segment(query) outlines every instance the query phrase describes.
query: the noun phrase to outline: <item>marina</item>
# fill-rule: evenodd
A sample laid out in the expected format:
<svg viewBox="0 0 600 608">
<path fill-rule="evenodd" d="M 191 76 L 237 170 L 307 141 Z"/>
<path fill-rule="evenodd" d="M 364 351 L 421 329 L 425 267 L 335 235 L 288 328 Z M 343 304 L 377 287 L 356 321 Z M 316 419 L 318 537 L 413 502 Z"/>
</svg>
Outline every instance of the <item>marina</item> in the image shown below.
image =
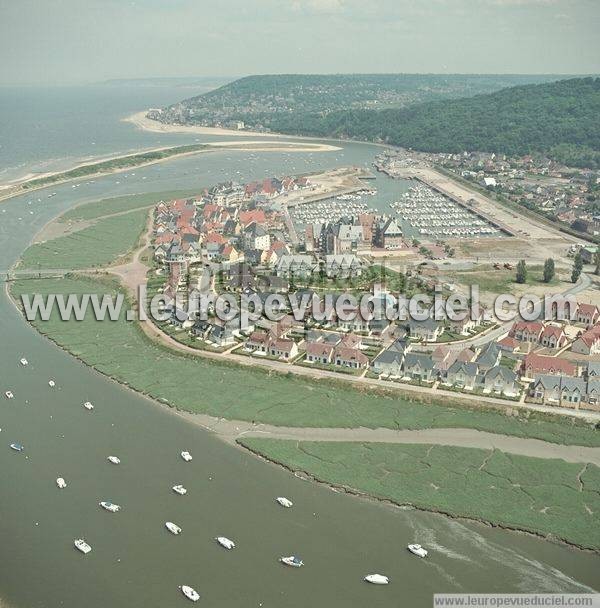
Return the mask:
<svg viewBox="0 0 600 608">
<path fill-rule="evenodd" d="M 354 195 L 342 195 L 337 197 L 329 198 L 296 206 L 290 209 L 290 215 L 295 225 L 299 228 L 308 224 L 317 223 L 335 222 L 343 218 L 356 218 L 361 214 L 369 212 L 371 209 L 368 203 L 359 195 L 357 199 Z M 344 196 L 353 198 L 342 198 Z"/>
<path fill-rule="evenodd" d="M 501 236 L 501 232 L 483 219 L 445 196 L 420 183 L 413 186 L 398 200 L 390 204 L 400 219 L 408 223 L 420 236 L 434 239 L 496 237 Z"/>
</svg>

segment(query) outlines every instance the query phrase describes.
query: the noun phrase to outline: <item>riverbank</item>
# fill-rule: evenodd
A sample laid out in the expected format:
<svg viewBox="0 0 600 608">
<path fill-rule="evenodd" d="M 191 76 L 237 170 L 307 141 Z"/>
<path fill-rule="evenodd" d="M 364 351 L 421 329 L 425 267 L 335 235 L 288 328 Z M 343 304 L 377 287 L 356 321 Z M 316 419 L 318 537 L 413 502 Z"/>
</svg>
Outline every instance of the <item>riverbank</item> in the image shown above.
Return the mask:
<svg viewBox="0 0 600 608">
<path fill-rule="evenodd" d="M 598 530 L 600 507 L 600 469 L 593 465 L 568 464 L 560 460 L 545 460 L 523 456 L 509 456 L 498 450 L 489 451 L 433 445 L 416 445 L 392 446 L 374 443 L 363 444 L 300 442 L 271 439 L 241 439 L 237 442 L 252 453 L 305 479 L 326 485 L 335 490 L 392 504 L 445 515 L 454 519 L 465 519 L 496 527 L 532 534 L 550 541 L 563 543 L 579 549 L 600 553 L 600 534 Z"/>
<path fill-rule="evenodd" d="M 134 389 L 172 407 L 219 418 L 250 421 L 280 426 L 335 428 L 381 428 L 414 430 L 429 428 L 469 428 L 518 437 L 534 438 L 552 443 L 600 447 L 600 435 L 589 425 L 576 419 L 561 420 L 548 414 L 525 412 L 518 418 L 512 410 L 496 411 L 454 403 L 437 404 L 434 398 L 427 402 L 382 389 L 357 390 L 342 379 L 304 377 L 254 366 L 252 359 L 240 356 L 240 362 L 225 360 L 210 352 L 203 358 L 173 349 L 148 335 L 138 322 L 126 321 L 124 309 L 118 320 L 110 323 L 95 321 L 89 314 L 81 321 L 62 322 L 55 309 L 48 321 L 33 321 L 35 328 L 92 367 Z M 21 293 L 60 294 L 116 294 L 123 291 L 117 280 L 105 276 L 70 277 L 41 279 L 35 278 L 14 281 L 11 293 L 17 301 Z M 205 386 L 228 389 L 212 392 L 209 399 L 199 398 Z M 131 359 L 131 351 L 136 353 L 135 361 Z M 144 361 L 141 369 L 138 361 Z"/>
</svg>

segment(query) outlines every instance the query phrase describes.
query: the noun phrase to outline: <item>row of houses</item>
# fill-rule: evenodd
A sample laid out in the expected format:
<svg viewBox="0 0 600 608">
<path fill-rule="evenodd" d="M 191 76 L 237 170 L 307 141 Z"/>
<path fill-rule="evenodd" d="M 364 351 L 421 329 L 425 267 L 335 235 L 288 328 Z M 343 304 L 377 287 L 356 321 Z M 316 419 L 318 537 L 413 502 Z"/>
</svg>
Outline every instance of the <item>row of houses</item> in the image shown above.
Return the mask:
<svg viewBox="0 0 600 608">
<path fill-rule="evenodd" d="M 359 277 L 362 273 L 363 269 L 363 264 L 359 258 L 353 254 L 325 255 L 323 259 L 319 260 L 312 255 L 308 254 L 297 254 L 293 255 L 284 255 L 280 258 L 275 266 L 275 271 L 277 276 L 290 278 L 293 277 L 304 279 L 323 273 L 329 278 L 342 278 L 342 279 Z"/>
<path fill-rule="evenodd" d="M 548 374 L 538 375 L 531 385 L 530 396 L 533 401 L 544 404 L 579 409 L 582 403 L 594 409 L 600 409 L 600 362 L 589 362 L 584 377 L 573 377 L 564 375 Z"/>
<path fill-rule="evenodd" d="M 431 354 L 427 353 L 413 352 L 410 341 L 398 340 L 375 357 L 371 365 L 372 371 L 380 377 L 414 380 L 431 383 L 439 381 L 442 385 L 456 387 L 462 390 L 471 391 L 480 389 L 485 393 L 503 394 L 512 398 L 519 393 L 518 376 L 513 370 L 500 364 L 502 350 L 493 342 L 478 350 L 466 349 L 462 351 L 453 351 L 444 347 L 439 347 Z"/>
</svg>

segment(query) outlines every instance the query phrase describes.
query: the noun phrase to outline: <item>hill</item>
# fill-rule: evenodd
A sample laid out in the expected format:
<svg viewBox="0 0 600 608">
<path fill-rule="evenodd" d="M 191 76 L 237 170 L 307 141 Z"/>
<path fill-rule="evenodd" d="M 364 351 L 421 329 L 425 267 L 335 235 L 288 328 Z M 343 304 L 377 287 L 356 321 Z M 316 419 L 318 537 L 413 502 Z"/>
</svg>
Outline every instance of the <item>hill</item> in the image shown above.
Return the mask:
<svg viewBox="0 0 600 608">
<path fill-rule="evenodd" d="M 412 105 L 435 100 L 466 97 L 496 91 L 504 87 L 555 80 L 555 76 L 499 75 L 350 74 L 331 75 L 261 75 L 242 78 L 207 93 L 193 97 L 164 109 L 161 114 L 153 117 L 168 123 L 202 124 L 209 126 L 241 120 L 252 129 L 278 130 L 280 120 L 286 117 L 297 117 L 301 115 L 322 114 L 345 110 L 373 110 L 408 107 Z"/>
<path fill-rule="evenodd" d="M 570 165 L 600 167 L 600 78 L 577 78 L 550 83 L 507 88 L 490 94 L 461 99 L 430 102 L 407 108 L 376 111 L 338 111 L 322 115 L 312 115 L 279 117 L 273 124 L 277 131 L 307 135 L 345 137 L 383 142 L 430 152 L 486 151 L 516 155 L 544 153 Z"/>
</svg>

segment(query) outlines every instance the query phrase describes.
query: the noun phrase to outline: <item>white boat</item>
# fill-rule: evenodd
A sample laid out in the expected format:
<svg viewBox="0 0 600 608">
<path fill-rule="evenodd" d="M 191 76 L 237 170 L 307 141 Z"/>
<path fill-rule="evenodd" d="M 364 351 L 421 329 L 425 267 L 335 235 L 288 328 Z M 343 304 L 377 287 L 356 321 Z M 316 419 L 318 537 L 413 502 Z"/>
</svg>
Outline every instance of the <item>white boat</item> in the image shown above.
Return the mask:
<svg viewBox="0 0 600 608">
<path fill-rule="evenodd" d="M 290 556 L 286 557 L 282 557 L 278 560 L 284 564 L 293 567 L 299 567 L 303 566 L 303 562 L 299 557 L 295 556 Z"/>
<path fill-rule="evenodd" d="M 61 477 L 60 477 L 56 479 L 56 483 L 59 489 L 64 489 L 67 485 L 65 480 Z"/>
<path fill-rule="evenodd" d="M 293 505 L 292 501 L 284 497 L 278 497 L 275 499 L 278 504 L 285 508 L 291 508 Z"/>
<path fill-rule="evenodd" d="M 165 526 L 171 533 L 175 535 L 179 535 L 181 533 L 182 529 L 177 525 L 172 522 L 167 522 L 166 521 Z"/>
<path fill-rule="evenodd" d="M 76 539 L 74 542 L 74 546 L 80 551 L 85 554 L 89 553 L 92 549 L 90 545 L 83 539 Z"/>
<path fill-rule="evenodd" d="M 181 455 L 181 457 L 184 461 L 188 462 L 192 460 L 192 455 L 187 451 L 182 451 L 180 455 Z"/>
<path fill-rule="evenodd" d="M 185 597 L 194 602 L 198 601 L 200 598 L 199 594 L 191 587 L 189 586 L 184 585 L 180 587 L 180 588 Z"/>
<path fill-rule="evenodd" d="M 187 489 L 183 486 L 180 484 L 173 486 L 172 490 L 180 495 L 184 495 L 187 493 Z"/>
<path fill-rule="evenodd" d="M 91 402 L 87 401 L 83 404 L 83 406 L 86 410 L 91 411 L 94 409 L 94 405 Z"/>
<path fill-rule="evenodd" d="M 234 548 L 235 548 L 235 543 L 231 540 L 225 537 L 220 536 L 215 538 L 218 544 L 219 544 L 226 549 L 230 550 Z"/>
<path fill-rule="evenodd" d="M 10 444 L 11 449 L 12 449 L 19 452 L 23 451 L 25 449 L 23 445 L 15 442 Z"/>
<path fill-rule="evenodd" d="M 426 557 L 428 555 L 428 551 L 425 549 L 419 544 L 409 544 L 407 547 L 410 552 L 422 558 Z"/>
<path fill-rule="evenodd" d="M 55 381 L 51 379 L 51 380 L 48 381 L 48 383 L 49 387 L 54 388 L 56 385 Z"/>
<path fill-rule="evenodd" d="M 389 577 L 379 574 L 371 574 L 364 577 L 364 581 L 372 584 L 381 585 L 385 585 L 389 584 Z"/>
<path fill-rule="evenodd" d="M 112 513 L 116 513 L 116 512 L 120 511 L 121 507 L 120 506 L 109 501 L 101 501 L 99 504 L 102 508 Z"/>
<path fill-rule="evenodd" d="M 115 456 L 108 456 L 107 459 L 109 462 L 115 465 L 117 465 L 121 462 L 119 458 Z"/>
<path fill-rule="evenodd" d="M 20 359 L 20 362 L 22 366 L 27 366 L 28 364 L 28 360 L 24 357 Z"/>
<path fill-rule="evenodd" d="M 8 399 L 12 399 L 14 398 L 14 394 L 9 390 L 5 392 L 5 397 Z"/>
</svg>

